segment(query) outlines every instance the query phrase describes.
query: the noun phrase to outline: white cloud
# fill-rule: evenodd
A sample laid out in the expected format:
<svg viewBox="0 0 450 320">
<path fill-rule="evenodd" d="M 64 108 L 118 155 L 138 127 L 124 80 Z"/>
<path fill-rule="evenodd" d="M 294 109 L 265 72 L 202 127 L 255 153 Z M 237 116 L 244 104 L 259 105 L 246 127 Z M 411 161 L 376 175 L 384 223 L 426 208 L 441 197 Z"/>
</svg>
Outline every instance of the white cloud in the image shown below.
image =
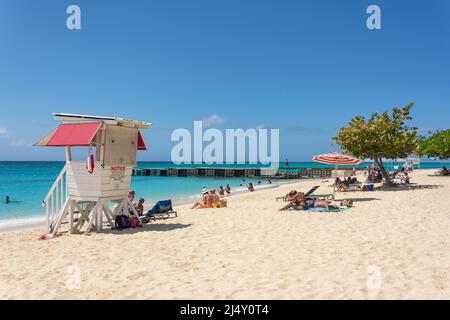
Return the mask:
<svg viewBox="0 0 450 320">
<path fill-rule="evenodd" d="M 204 128 L 205 127 L 209 127 L 214 125 L 218 125 L 224 123 L 226 120 L 226 118 L 222 117 L 219 115 L 217 113 L 206 118 L 203 118 L 202 120 Z"/>
<path fill-rule="evenodd" d="M 31 146 L 32 144 L 28 142 L 23 138 L 18 136 L 14 133 L 3 127 L 0 127 L 0 138 L 4 138 L 1 141 L 3 146 L 4 145 L 8 145 L 14 147 L 20 147 Z"/>
<path fill-rule="evenodd" d="M 5 128 L 4 127 L 0 127 L 0 137 L 7 137 L 9 135 L 9 131 Z"/>
</svg>

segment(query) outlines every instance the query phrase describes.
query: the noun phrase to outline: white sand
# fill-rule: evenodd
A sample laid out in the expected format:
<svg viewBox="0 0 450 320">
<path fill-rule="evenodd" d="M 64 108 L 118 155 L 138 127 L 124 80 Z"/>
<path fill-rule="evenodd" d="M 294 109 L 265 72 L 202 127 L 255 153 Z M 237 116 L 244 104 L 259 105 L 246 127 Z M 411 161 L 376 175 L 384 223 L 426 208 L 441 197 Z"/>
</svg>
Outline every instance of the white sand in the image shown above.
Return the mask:
<svg viewBox="0 0 450 320">
<path fill-rule="evenodd" d="M 355 199 L 355 207 L 343 213 L 276 212 L 283 203 L 273 200 L 293 188 L 304 191 L 318 182 L 300 182 L 273 189 L 235 196 L 229 199 L 229 209 L 190 210 L 186 205 L 178 208 L 179 218 L 149 223 L 144 228 L 84 236 L 66 234 L 56 239 L 38 242 L 39 230 L 0 234 L 0 298 L 7 299 L 97 298 L 112 299 L 304 299 L 342 298 L 359 299 L 450 299 L 450 177 L 430 177 L 431 170 L 412 173 L 412 181 L 429 187 L 403 191 L 352 192 L 338 197 Z M 330 182 L 319 182 L 321 192 L 331 191 L 327 186 Z"/>
</svg>

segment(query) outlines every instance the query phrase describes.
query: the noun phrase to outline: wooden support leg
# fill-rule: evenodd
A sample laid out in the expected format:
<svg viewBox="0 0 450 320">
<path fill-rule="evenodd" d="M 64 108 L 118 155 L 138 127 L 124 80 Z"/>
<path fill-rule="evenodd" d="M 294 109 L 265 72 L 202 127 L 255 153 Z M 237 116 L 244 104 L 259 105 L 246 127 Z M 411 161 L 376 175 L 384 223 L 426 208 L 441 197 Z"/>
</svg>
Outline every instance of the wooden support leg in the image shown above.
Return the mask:
<svg viewBox="0 0 450 320">
<path fill-rule="evenodd" d="M 66 217 L 68 210 L 69 199 L 67 199 L 64 205 L 59 213 L 59 216 L 55 225 L 50 236 L 55 237 L 64 218 Z"/>
<path fill-rule="evenodd" d="M 88 220 L 88 224 L 87 229 L 86 229 L 84 234 L 87 235 L 89 234 L 91 228 L 95 221 L 98 210 L 98 204 L 97 202 L 91 211 L 90 211 Z"/>
<path fill-rule="evenodd" d="M 74 221 L 74 201 L 69 198 L 69 234 L 71 234 L 73 233 Z"/>
<path fill-rule="evenodd" d="M 80 230 L 86 221 L 88 221 L 90 211 L 95 204 L 95 202 L 89 202 L 86 207 L 85 209 L 81 208 L 75 201 L 75 206 L 77 207 L 80 212 L 80 218 L 76 225 L 75 226 L 75 230 Z"/>
<path fill-rule="evenodd" d="M 99 199 L 97 204 L 96 217 L 96 228 L 97 232 L 98 232 L 102 231 L 103 219 L 103 200 Z"/>
<path fill-rule="evenodd" d="M 104 203 L 103 204 L 103 209 L 106 217 L 109 223 L 111 228 L 113 228 L 115 227 L 114 220 L 114 215 L 111 209 Z"/>
</svg>

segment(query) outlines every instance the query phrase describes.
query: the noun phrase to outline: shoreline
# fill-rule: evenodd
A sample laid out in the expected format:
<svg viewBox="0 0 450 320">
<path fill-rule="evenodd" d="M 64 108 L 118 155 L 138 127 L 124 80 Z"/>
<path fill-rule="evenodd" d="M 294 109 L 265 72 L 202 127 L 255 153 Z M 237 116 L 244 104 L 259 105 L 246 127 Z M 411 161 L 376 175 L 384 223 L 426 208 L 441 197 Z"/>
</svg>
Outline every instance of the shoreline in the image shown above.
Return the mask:
<svg viewBox="0 0 450 320">
<path fill-rule="evenodd" d="M 44 231 L 45 227 L 45 214 L 35 214 L 27 217 L 21 218 L 11 218 L 0 220 L 0 233 L 7 233 L 19 231 L 30 230 L 38 230 Z M 192 204 L 200 199 L 201 195 L 191 194 L 189 195 L 172 199 L 173 205 L 174 208 L 187 205 Z M 255 192 L 267 189 L 271 189 L 276 188 L 282 185 L 293 183 L 292 180 L 286 180 L 286 182 L 280 183 L 276 182 L 276 183 L 260 185 L 255 185 Z M 231 195 L 226 196 L 226 199 L 237 195 L 244 194 L 248 192 L 246 187 L 235 187 Z M 155 203 L 150 204 L 145 204 L 144 207 L 145 210 L 149 210 Z M 306 182 L 306 179 L 302 180 Z"/>
<path fill-rule="evenodd" d="M 45 215 L 42 213 L 36 214 L 21 218 L 14 218 L 0 219 L 0 234 L 26 230 L 31 230 L 41 228 L 43 232 L 45 228 Z M 256 191 L 260 191 L 264 189 L 271 189 L 287 185 L 312 181 L 322 181 L 332 179 L 332 178 L 325 179 L 319 178 L 310 178 L 308 179 L 285 179 L 273 180 L 271 185 L 268 184 L 254 185 Z M 171 198 L 174 208 L 181 206 L 185 206 L 189 204 L 192 204 L 201 199 L 201 195 L 193 193 L 185 196 Z M 238 195 L 248 193 L 246 186 L 234 187 L 234 191 L 226 198 Z M 145 203 L 144 208 L 146 210 L 152 208 L 155 202 L 149 204 Z M 422 171 L 435 171 L 435 168 L 427 168 L 425 169 L 415 169 Z"/>
</svg>

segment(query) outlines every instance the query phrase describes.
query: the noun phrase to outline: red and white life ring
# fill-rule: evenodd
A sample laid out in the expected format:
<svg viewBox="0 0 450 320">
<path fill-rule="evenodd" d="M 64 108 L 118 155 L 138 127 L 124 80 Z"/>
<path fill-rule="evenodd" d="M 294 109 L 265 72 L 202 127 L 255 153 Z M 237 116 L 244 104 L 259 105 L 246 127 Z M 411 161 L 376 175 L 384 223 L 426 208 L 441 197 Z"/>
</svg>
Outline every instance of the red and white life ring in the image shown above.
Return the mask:
<svg viewBox="0 0 450 320">
<path fill-rule="evenodd" d="M 93 173 L 95 167 L 95 163 L 94 156 L 91 150 L 89 149 L 88 153 L 88 157 L 86 163 L 86 167 L 87 171 L 91 174 Z"/>
</svg>

